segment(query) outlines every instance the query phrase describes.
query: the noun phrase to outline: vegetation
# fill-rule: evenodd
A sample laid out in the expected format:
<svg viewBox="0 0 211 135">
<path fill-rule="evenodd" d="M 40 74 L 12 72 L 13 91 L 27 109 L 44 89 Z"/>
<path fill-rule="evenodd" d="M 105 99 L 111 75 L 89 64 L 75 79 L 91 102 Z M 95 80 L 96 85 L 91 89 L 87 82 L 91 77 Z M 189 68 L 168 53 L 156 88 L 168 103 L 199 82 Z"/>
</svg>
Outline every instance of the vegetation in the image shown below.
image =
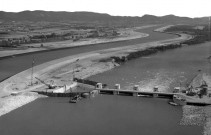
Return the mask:
<svg viewBox="0 0 211 135">
<path fill-rule="evenodd" d="M 20 48 L 22 44 L 39 43 L 51 42 L 58 41 L 68 40 L 77 41 L 81 39 L 88 38 L 98 38 L 103 37 L 105 38 L 118 36 L 119 33 L 117 32 L 116 28 L 103 26 L 99 25 L 92 26 L 93 24 L 70 23 L 57 23 L 47 22 L 43 23 L 39 22 L 35 23 L 25 23 L 21 22 L 23 23 L 6 23 L 0 24 L 0 47 L 16 47 L 20 46 Z"/>
<path fill-rule="evenodd" d="M 208 25 L 195 26 L 189 25 L 178 25 L 171 27 L 165 30 L 165 32 L 180 32 L 192 35 L 195 38 L 182 42 L 184 44 L 191 45 L 203 43 L 207 41 L 210 41 L 210 32 L 208 28 Z"/>
<path fill-rule="evenodd" d="M 120 57 L 114 56 L 108 59 L 104 59 L 100 61 L 102 62 L 106 61 L 111 60 L 109 61 L 114 60 L 116 63 L 121 64 L 127 61 L 128 60 L 130 60 L 145 56 L 146 56 L 157 53 L 157 52 L 161 51 L 165 51 L 171 49 L 173 49 L 178 48 L 183 46 L 180 44 L 170 44 L 172 45 L 163 46 L 151 47 L 145 50 L 138 51 L 129 53 L 129 55 Z"/>
</svg>

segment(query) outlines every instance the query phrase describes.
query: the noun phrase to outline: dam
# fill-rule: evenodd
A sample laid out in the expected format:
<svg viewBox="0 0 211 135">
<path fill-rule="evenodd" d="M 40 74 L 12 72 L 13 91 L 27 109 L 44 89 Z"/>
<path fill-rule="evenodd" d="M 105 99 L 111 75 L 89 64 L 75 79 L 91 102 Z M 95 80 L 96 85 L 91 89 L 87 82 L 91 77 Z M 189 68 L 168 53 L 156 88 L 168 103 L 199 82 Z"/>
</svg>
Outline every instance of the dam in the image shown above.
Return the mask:
<svg viewBox="0 0 211 135">
<path fill-rule="evenodd" d="M 139 90 L 138 85 L 135 85 L 133 89 L 134 90 L 126 90 L 120 89 L 120 85 L 118 84 L 115 85 L 115 88 L 111 89 L 102 87 L 102 83 L 97 83 L 96 87 L 92 89 L 81 91 L 80 91 L 77 90 L 73 92 L 72 90 L 67 90 L 67 92 L 53 92 L 58 90 L 55 90 L 35 91 L 33 92 L 37 92 L 39 94 L 46 95 L 50 97 L 73 97 L 76 95 L 83 96 L 85 93 L 90 96 L 92 94 L 97 92 L 98 94 L 102 94 L 117 95 L 124 96 L 143 97 L 164 98 L 173 100 L 176 97 L 174 96 L 180 97 L 180 98 L 185 100 L 185 104 L 189 105 L 202 106 L 211 105 L 211 103 L 210 101 L 202 100 L 188 96 L 184 93 L 180 93 L 176 92 L 179 91 L 179 88 L 174 88 L 176 89 L 172 92 L 167 92 L 159 91 L 158 87 L 153 87 L 155 88 L 151 91 L 143 91 Z M 209 92 L 208 99 L 209 97 L 210 99 L 211 95 Z M 179 103 L 177 104 L 175 103 L 175 105 L 181 105 L 183 105 Z"/>
</svg>

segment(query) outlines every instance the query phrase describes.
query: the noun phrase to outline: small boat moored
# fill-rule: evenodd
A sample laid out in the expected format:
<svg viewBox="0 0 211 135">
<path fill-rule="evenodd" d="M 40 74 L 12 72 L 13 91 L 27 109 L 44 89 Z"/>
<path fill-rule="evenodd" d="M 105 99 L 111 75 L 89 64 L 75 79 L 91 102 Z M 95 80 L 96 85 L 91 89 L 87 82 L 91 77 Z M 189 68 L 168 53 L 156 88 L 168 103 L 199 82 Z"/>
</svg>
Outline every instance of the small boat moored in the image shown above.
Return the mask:
<svg viewBox="0 0 211 135">
<path fill-rule="evenodd" d="M 70 103 L 76 103 L 82 98 L 78 95 L 77 95 L 73 97 L 72 97 L 69 102 Z"/>
<path fill-rule="evenodd" d="M 186 105 L 187 103 L 186 104 L 186 99 L 183 98 L 177 95 L 174 95 L 173 98 L 173 102 L 178 105 Z"/>
<path fill-rule="evenodd" d="M 178 106 L 178 104 L 174 102 L 168 102 L 169 104 L 174 106 Z"/>
</svg>

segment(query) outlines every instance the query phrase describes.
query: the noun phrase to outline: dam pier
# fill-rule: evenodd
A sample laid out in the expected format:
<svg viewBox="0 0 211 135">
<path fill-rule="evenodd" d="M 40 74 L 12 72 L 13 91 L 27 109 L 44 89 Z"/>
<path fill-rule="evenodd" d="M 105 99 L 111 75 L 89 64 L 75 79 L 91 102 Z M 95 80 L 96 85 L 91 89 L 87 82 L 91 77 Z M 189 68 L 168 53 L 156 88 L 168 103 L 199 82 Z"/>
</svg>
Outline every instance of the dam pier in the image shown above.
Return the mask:
<svg viewBox="0 0 211 135">
<path fill-rule="evenodd" d="M 72 88 L 69 89 L 62 92 L 61 92 L 57 90 L 35 91 L 33 92 L 37 92 L 39 94 L 46 95 L 50 97 L 73 97 L 76 95 L 80 96 L 81 97 L 85 97 L 90 96 L 90 95 L 95 93 L 100 94 L 107 94 L 112 95 L 127 96 L 140 97 L 159 98 L 166 98 L 171 100 L 172 98 L 174 104 L 172 105 L 191 105 L 202 106 L 211 105 L 211 102 L 208 100 L 206 100 L 193 97 L 189 96 L 185 93 L 183 93 L 181 92 L 179 87 L 175 87 L 173 91 L 174 92 L 166 92 L 160 91 L 158 87 L 154 87 L 152 91 L 142 91 L 140 90 L 138 85 L 134 85 L 133 89 L 131 90 L 125 90 L 121 89 L 120 84 L 115 84 L 114 88 L 110 89 L 112 88 L 103 87 L 103 84 L 101 83 L 97 83 L 95 87 L 87 89 L 77 91 L 73 91 Z M 209 99 L 211 96 L 210 92 L 207 96 L 207 99 Z"/>
</svg>

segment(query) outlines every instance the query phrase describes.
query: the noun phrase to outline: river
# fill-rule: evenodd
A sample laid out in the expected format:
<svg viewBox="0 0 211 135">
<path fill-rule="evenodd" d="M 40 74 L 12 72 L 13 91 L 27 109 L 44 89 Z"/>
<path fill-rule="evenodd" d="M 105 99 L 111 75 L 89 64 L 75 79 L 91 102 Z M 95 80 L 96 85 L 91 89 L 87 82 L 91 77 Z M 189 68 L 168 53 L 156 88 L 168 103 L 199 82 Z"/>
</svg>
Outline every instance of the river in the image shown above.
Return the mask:
<svg viewBox="0 0 211 135">
<path fill-rule="evenodd" d="M 116 134 L 127 135 L 129 134 L 134 135 L 198 135 L 202 134 L 203 127 L 197 126 L 183 126 L 179 125 L 182 113 L 182 108 L 169 105 L 168 100 L 164 99 L 123 96 L 103 95 L 98 95 L 95 97 L 82 100 L 76 104 L 70 104 L 68 98 L 42 98 L 17 109 L 4 116 L 0 117 L 0 131 L 1 135 L 9 135 L 13 134 L 20 135 L 41 135 L 45 134 L 58 135 L 58 134 L 67 135 L 71 134 L 76 135 L 83 135 L 87 134 L 98 135 L 112 135 Z M 123 65 L 106 72 L 90 77 L 89 79 L 106 83 L 111 87 L 116 83 L 120 83 L 122 88 L 129 89 L 135 84 L 139 84 L 142 90 L 151 90 L 154 85 L 158 86 L 160 90 L 167 91 L 171 91 L 174 86 L 178 86 L 180 81 L 183 85 L 196 74 L 198 69 L 210 73 L 210 64 L 206 58 L 210 55 L 210 43 L 207 43 L 199 45 L 185 47 L 167 51 L 129 61 Z M 21 58 L 25 61 L 22 56 L 14 58 L 16 60 Z M 28 66 L 30 66 L 30 58 L 28 58 Z M 45 55 L 43 54 L 35 53 L 34 55 Z M 27 63 L 25 67 L 21 65 L 22 69 L 27 67 Z M 40 58 L 40 63 L 44 61 Z M 54 52 L 46 52 L 50 54 Z"/>
<path fill-rule="evenodd" d="M 155 41 L 172 38 L 176 38 L 178 36 L 174 35 L 162 33 L 154 32 L 152 31 L 155 29 L 160 27 L 155 27 L 138 30 L 139 31 L 143 33 L 147 33 L 151 35 L 150 36 L 143 38 L 135 39 L 126 41 L 122 41 L 110 43 L 103 43 L 94 45 L 77 47 L 55 50 L 40 52 L 31 53 L 10 58 L 2 59 L 0 61 L 0 81 L 13 75 L 18 73 L 31 67 L 32 60 L 34 57 L 35 61 L 35 65 L 37 65 L 53 60 L 57 59 L 76 54 L 92 51 L 104 49 L 108 49 L 108 48 L 124 46 L 137 44 Z"/>
</svg>

